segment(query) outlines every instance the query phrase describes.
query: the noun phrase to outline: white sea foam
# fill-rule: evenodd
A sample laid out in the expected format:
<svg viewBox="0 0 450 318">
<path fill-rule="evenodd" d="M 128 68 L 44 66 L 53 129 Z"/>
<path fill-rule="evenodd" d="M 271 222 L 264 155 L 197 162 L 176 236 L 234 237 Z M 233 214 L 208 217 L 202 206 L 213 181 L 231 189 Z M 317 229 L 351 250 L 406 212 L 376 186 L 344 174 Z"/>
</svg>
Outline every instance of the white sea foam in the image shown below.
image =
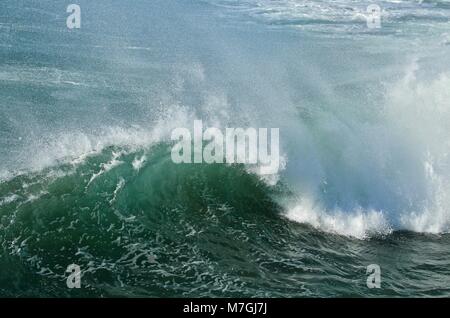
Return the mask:
<svg viewBox="0 0 450 318">
<path fill-rule="evenodd" d="M 423 200 L 412 209 L 403 211 L 400 220 L 402 226 L 413 231 L 434 233 L 449 232 L 450 228 L 450 124 L 450 73 L 440 73 L 430 80 L 422 80 L 418 78 L 420 67 L 417 61 L 411 65 L 407 76 L 392 89 L 389 96 L 391 103 L 387 110 L 391 123 L 403 131 L 404 138 L 412 141 L 411 155 L 421 166 L 420 177 L 413 180 L 421 183 L 425 194 Z"/>
<path fill-rule="evenodd" d="M 232 11 L 245 14 L 254 20 L 272 25 L 289 26 L 310 30 L 316 30 L 321 32 L 328 30 L 335 34 L 340 32 L 369 31 L 366 25 L 368 15 L 367 10 L 368 5 L 375 4 L 380 5 L 382 22 L 384 25 L 395 23 L 405 26 L 410 23 L 415 24 L 417 30 L 423 29 L 422 34 L 426 36 L 430 29 L 440 30 L 439 24 L 450 17 L 450 10 L 444 10 L 434 2 L 395 0 L 386 0 L 374 2 L 359 0 L 317 0 L 313 1 L 308 0 L 208 0 L 213 4 L 222 6 Z M 415 32 L 411 28 L 407 28 L 409 33 Z M 397 33 L 402 34 L 399 28 Z"/>
<path fill-rule="evenodd" d="M 86 187 L 89 187 L 92 182 L 105 173 L 118 166 L 124 163 L 124 162 L 118 159 L 123 153 L 121 152 L 113 152 L 111 160 L 109 162 L 101 164 L 101 168 L 98 172 L 93 174 L 90 179 Z"/>
<path fill-rule="evenodd" d="M 134 170 L 138 171 L 142 168 L 145 163 L 147 159 L 146 155 L 142 155 L 141 157 L 137 157 L 133 160 L 132 165 L 134 169 Z"/>
<path fill-rule="evenodd" d="M 372 124 L 355 122 L 351 123 L 351 134 L 346 135 L 344 126 L 334 126 L 330 118 L 326 118 L 328 127 L 334 127 L 335 135 L 333 139 L 339 152 L 330 154 L 328 149 L 316 142 L 316 152 L 314 160 L 319 165 L 308 167 L 314 174 L 313 182 L 306 182 L 299 189 L 300 202 L 285 209 L 288 218 L 301 223 L 308 223 L 325 231 L 361 238 L 369 236 L 373 233 L 387 233 L 392 229 L 403 229 L 417 232 L 442 233 L 450 231 L 450 123 L 450 76 L 446 73 L 436 73 L 431 79 L 420 77 L 421 67 L 417 60 L 410 64 L 403 79 L 387 88 L 384 108 Z M 329 161 L 321 159 L 335 156 L 335 160 Z M 327 180 L 321 183 L 316 180 Z"/>
<path fill-rule="evenodd" d="M 109 201 L 111 205 L 112 204 L 116 201 L 117 194 L 121 191 L 125 184 L 125 180 L 122 178 L 120 178 L 118 184 L 116 185 L 116 189 L 114 191 L 112 199 Z"/>
<path fill-rule="evenodd" d="M 392 229 L 382 212 L 373 210 L 365 211 L 361 209 L 357 209 L 354 211 L 347 211 L 337 210 L 327 211 L 318 204 L 313 204 L 310 200 L 304 199 L 296 206 L 287 211 L 286 217 L 296 222 L 309 224 L 321 230 L 332 233 L 363 239 L 373 235 L 385 235 L 391 233 Z"/>
<path fill-rule="evenodd" d="M 0 199 L 0 206 L 6 205 L 11 203 L 15 201 L 21 197 L 16 194 L 11 194 L 11 195 L 1 198 Z"/>
<path fill-rule="evenodd" d="M 88 157 L 99 153 L 104 149 L 111 146 L 123 147 L 130 151 L 134 151 L 143 148 L 149 147 L 159 142 L 163 142 L 168 140 L 172 128 L 180 126 L 189 121 L 185 111 L 181 110 L 170 114 L 165 118 L 153 123 L 149 123 L 149 127 L 144 128 L 139 126 L 125 127 L 116 126 L 108 127 L 99 127 L 93 133 L 79 132 L 68 132 L 58 133 L 51 136 L 43 143 L 37 142 L 31 146 L 29 150 L 35 155 L 25 162 L 26 166 L 21 170 L 30 171 L 39 171 L 47 167 L 63 163 L 69 163 L 73 165 L 78 165 L 84 162 Z M 9 170 L 9 174 L 13 173 Z"/>
</svg>

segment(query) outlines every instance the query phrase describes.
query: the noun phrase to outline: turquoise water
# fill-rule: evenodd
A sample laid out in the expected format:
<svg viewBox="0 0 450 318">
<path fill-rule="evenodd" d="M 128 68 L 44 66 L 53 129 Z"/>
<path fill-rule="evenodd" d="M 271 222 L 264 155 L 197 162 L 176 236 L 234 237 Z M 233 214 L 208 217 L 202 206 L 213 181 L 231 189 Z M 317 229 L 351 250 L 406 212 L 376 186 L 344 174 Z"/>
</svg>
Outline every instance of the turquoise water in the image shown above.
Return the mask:
<svg viewBox="0 0 450 318">
<path fill-rule="evenodd" d="M 0 12 L 0 297 L 134 297 L 231 297 L 450 296 L 450 238 L 449 233 L 450 137 L 450 3 L 445 1 L 380 1 L 383 11 L 380 29 L 369 29 L 363 16 L 370 1 L 230 1 L 78 1 L 82 11 L 81 29 L 66 29 L 66 1 L 1 1 Z M 170 131 L 177 127 L 192 127 L 194 118 L 214 127 L 279 127 L 283 166 L 277 175 L 261 176 L 245 165 L 174 164 L 171 159 Z M 75 263 L 82 269 L 81 289 L 68 289 L 66 267 Z M 381 266 L 381 289 L 368 289 L 366 269 L 371 263 Z"/>
</svg>

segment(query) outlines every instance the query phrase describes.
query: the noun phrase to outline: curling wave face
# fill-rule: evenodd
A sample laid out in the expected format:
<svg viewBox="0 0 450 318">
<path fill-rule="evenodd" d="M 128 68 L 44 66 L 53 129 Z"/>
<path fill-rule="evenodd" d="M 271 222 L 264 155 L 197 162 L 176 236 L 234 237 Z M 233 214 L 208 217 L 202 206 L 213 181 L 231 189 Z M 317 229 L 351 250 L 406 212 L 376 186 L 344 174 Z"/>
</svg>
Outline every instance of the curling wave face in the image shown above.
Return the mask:
<svg viewBox="0 0 450 318">
<path fill-rule="evenodd" d="M 342 236 L 324 235 L 310 227 L 294 223 L 280 216 L 284 208 L 275 199 L 289 191 L 284 186 L 270 187 L 241 166 L 207 165 L 193 166 L 172 164 L 169 145 L 163 143 L 131 152 L 128 148 L 109 147 L 97 154 L 35 173 L 18 176 L 0 185 L 1 209 L 0 237 L 1 295 L 10 297 L 133 296 L 197 297 L 202 296 L 258 296 L 262 297 L 335 296 L 341 295 L 362 296 L 367 294 L 364 276 L 366 264 L 381 262 L 386 273 L 383 279 L 384 289 L 377 294 L 395 296 L 420 295 L 437 296 L 446 295 L 448 271 L 448 237 L 418 236 L 408 233 L 397 233 L 368 240 L 349 239 Z M 66 267 L 74 263 L 84 269 L 82 278 L 83 290 L 66 288 Z"/>
</svg>

